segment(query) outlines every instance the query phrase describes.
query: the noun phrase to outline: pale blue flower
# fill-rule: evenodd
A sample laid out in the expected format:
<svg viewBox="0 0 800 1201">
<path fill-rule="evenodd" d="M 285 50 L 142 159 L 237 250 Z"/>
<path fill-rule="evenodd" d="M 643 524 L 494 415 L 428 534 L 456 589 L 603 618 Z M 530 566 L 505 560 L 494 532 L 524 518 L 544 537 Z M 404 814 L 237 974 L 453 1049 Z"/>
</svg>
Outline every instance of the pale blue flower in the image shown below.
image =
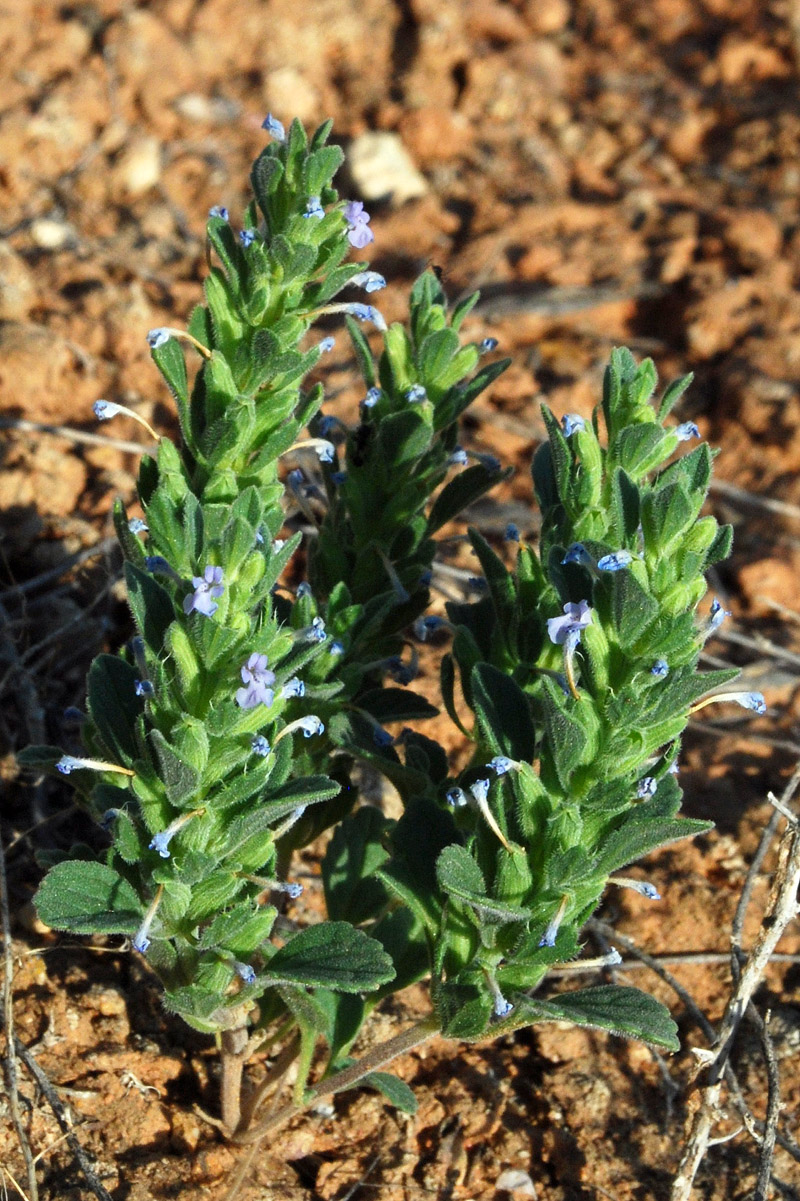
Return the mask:
<svg viewBox="0 0 800 1201">
<path fill-rule="evenodd" d="M 260 757 L 267 757 L 270 752 L 270 746 L 267 740 L 264 736 L 259 734 L 253 737 L 251 741 L 251 748 L 254 754 Z"/>
<path fill-rule="evenodd" d="M 657 790 L 657 781 L 652 777 L 644 777 L 638 782 L 636 790 L 636 795 L 640 800 L 648 799 L 654 796 Z"/>
<path fill-rule="evenodd" d="M 677 426 L 674 430 L 674 432 L 679 441 L 687 441 L 693 438 L 700 438 L 701 436 L 698 426 L 694 422 L 688 421 Z"/>
<path fill-rule="evenodd" d="M 419 384 L 415 384 L 405 392 L 405 400 L 409 403 L 420 403 L 427 399 L 427 393 L 425 387 Z"/>
<path fill-rule="evenodd" d="M 233 965 L 236 972 L 245 984 L 249 985 L 254 983 L 256 979 L 256 973 L 253 967 L 240 961 L 235 960 Z"/>
<path fill-rule="evenodd" d="M 581 565 L 590 569 L 595 567 L 595 562 L 593 558 L 582 543 L 577 542 L 570 545 L 565 554 L 562 560 L 562 565 L 573 564 Z"/>
<path fill-rule="evenodd" d="M 208 218 L 217 218 L 227 222 L 229 219 L 229 213 L 227 207 L 216 205 L 209 210 Z"/>
<path fill-rule="evenodd" d="M 319 353 L 329 353 L 335 348 L 335 338 L 332 336 L 327 336 L 322 339 L 318 345 Z"/>
<path fill-rule="evenodd" d="M 520 531 L 518 527 L 515 523 L 511 522 L 506 525 L 503 536 L 506 541 L 516 542 L 520 542 Z"/>
<path fill-rule="evenodd" d="M 374 386 L 369 388 L 364 399 L 362 400 L 361 404 L 363 407 L 368 409 L 373 407 L 377 404 L 381 397 L 381 392 L 380 388 Z"/>
<path fill-rule="evenodd" d="M 570 437 L 574 432 L 585 430 L 587 424 L 585 419 L 579 415 L 574 413 L 562 415 L 561 424 L 563 432 L 566 437 Z"/>
<path fill-rule="evenodd" d="M 148 532 L 149 528 L 145 521 L 139 517 L 131 519 L 128 523 L 128 528 L 131 533 L 135 535 Z"/>
<path fill-rule="evenodd" d="M 493 337 L 485 337 L 479 344 L 479 351 L 482 353 L 489 353 L 495 350 L 499 344 L 497 338 Z"/>
<path fill-rule="evenodd" d="M 305 683 L 298 677 L 292 677 L 282 686 L 281 693 L 281 699 L 302 698 L 305 693 Z"/>
<path fill-rule="evenodd" d="M 628 567 L 633 560 L 633 555 L 625 549 L 610 553 L 600 558 L 597 563 L 597 568 L 602 571 L 615 572 Z"/>
<path fill-rule="evenodd" d="M 467 805 L 468 801 L 464 792 L 459 786 L 449 788 L 445 795 L 445 799 L 452 808 L 462 808 Z"/>
<path fill-rule="evenodd" d="M 305 737 L 307 738 L 324 733 L 324 723 L 315 715 L 309 715 L 298 720 L 297 724 L 297 728 L 301 729 Z"/>
<path fill-rule="evenodd" d="M 368 294 L 386 287 L 386 280 L 380 273 L 373 271 L 365 271 L 357 274 L 349 281 L 353 286 L 363 287 Z"/>
<path fill-rule="evenodd" d="M 239 232 L 238 238 L 243 248 L 247 248 L 255 241 L 256 235 L 256 231 L 252 229 L 244 229 Z"/>
<path fill-rule="evenodd" d="M 669 666 L 666 660 L 658 658 L 650 669 L 650 674 L 659 679 L 665 678 L 669 672 Z"/>
<path fill-rule="evenodd" d="M 448 461 L 450 465 L 457 466 L 466 466 L 468 463 L 468 459 L 467 452 L 462 447 L 457 446 L 450 456 Z"/>
<path fill-rule="evenodd" d="M 134 681 L 135 696 L 149 698 L 155 696 L 155 690 L 151 681 L 138 679 Z"/>
<path fill-rule="evenodd" d="M 517 762 L 506 756 L 497 755 L 486 765 L 491 769 L 499 776 L 506 774 L 519 766 Z"/>
<path fill-rule="evenodd" d="M 282 123 L 269 112 L 262 123 L 262 128 L 268 132 L 274 139 L 280 142 L 285 142 L 286 138 L 285 130 Z"/>
<path fill-rule="evenodd" d="M 92 407 L 94 414 L 99 421 L 109 420 L 118 415 L 124 409 L 119 405 L 104 399 L 95 401 Z"/>
<path fill-rule="evenodd" d="M 304 218 L 316 218 L 321 219 L 325 217 L 325 212 L 320 202 L 320 196 L 313 196 L 308 199 L 304 213 Z"/>
<path fill-rule="evenodd" d="M 149 331 L 147 335 L 147 342 L 151 350 L 157 349 L 165 345 L 171 336 L 170 331 L 162 327 L 157 327 Z"/>
</svg>

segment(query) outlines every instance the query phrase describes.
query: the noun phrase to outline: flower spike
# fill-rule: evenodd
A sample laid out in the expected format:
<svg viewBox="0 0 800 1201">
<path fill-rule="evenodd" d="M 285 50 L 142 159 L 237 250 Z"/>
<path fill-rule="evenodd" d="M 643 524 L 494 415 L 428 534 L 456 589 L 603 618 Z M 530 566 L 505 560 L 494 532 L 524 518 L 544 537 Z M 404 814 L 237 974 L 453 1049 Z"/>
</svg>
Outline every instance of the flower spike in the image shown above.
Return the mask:
<svg viewBox="0 0 800 1201">
<path fill-rule="evenodd" d="M 109 420 L 116 416 L 121 414 L 132 418 L 145 428 L 155 441 L 159 442 L 159 435 L 146 420 L 133 410 L 123 405 L 102 399 L 95 401 L 92 407 L 94 414 L 99 421 Z"/>
<path fill-rule="evenodd" d="M 132 948 L 142 954 L 145 954 L 151 944 L 149 933 L 164 892 L 164 884 L 159 884 L 154 898 L 150 905 L 140 926 L 132 940 Z"/>
<path fill-rule="evenodd" d="M 479 779 L 468 787 L 477 808 L 489 827 L 499 840 L 507 851 L 511 852 L 512 848 L 506 837 L 500 828 L 488 805 L 488 795 L 490 784 L 489 779 Z"/>
</svg>

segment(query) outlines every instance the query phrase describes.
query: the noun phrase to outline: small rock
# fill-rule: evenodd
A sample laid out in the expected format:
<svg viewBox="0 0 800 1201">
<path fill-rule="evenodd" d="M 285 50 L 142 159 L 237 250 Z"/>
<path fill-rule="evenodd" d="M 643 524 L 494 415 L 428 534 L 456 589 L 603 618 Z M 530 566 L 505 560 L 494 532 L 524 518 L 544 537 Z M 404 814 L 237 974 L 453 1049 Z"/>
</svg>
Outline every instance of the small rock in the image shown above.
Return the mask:
<svg viewBox="0 0 800 1201">
<path fill-rule="evenodd" d="M 5 243 L 0 243 L 0 321 L 24 321 L 28 316 L 35 300 L 35 289 L 33 277 L 24 260 Z"/>
<path fill-rule="evenodd" d="M 35 245 L 41 249 L 51 251 L 58 250 L 75 241 L 75 230 L 66 222 L 55 218 L 41 217 L 33 221 L 30 227 L 30 236 Z"/>
<path fill-rule="evenodd" d="M 146 137 L 134 142 L 123 152 L 114 168 L 113 177 L 118 189 L 129 197 L 133 198 L 144 194 L 157 184 L 161 176 L 161 148 L 159 140 L 154 137 Z"/>
<path fill-rule="evenodd" d="M 557 33 L 564 29 L 571 17 L 571 6 L 568 0 L 526 0 L 524 7 L 524 16 L 529 25 L 536 33 L 548 35 Z"/>
<path fill-rule="evenodd" d="M 495 1187 L 497 1191 L 516 1193 L 520 1196 L 536 1199 L 537 1193 L 533 1181 L 528 1173 L 520 1169 L 505 1169 L 498 1178 Z"/>
<path fill-rule="evenodd" d="M 361 197 L 366 201 L 389 197 L 395 205 L 424 196 L 428 191 L 428 184 L 417 168 L 398 134 L 391 132 L 367 132 L 356 137 L 349 148 L 348 165 L 351 177 Z"/>
<path fill-rule="evenodd" d="M 265 79 L 264 95 L 266 108 L 276 114 L 289 114 L 305 124 L 309 124 L 319 120 L 321 108 L 321 99 L 318 91 L 305 75 L 294 67 L 288 65 L 270 72 Z"/>
<path fill-rule="evenodd" d="M 758 209 L 743 209 L 731 212 L 726 221 L 725 241 L 735 252 L 742 266 L 746 269 L 755 269 L 760 265 L 775 258 L 780 254 L 783 240 L 781 228 L 775 218 L 766 211 Z"/>
<path fill-rule="evenodd" d="M 235 101 L 224 97 L 209 97 L 199 93 L 186 93 L 175 100 L 173 106 L 179 115 L 192 122 L 214 125 L 228 124 L 237 119 L 241 111 L 239 104 Z"/>
<path fill-rule="evenodd" d="M 431 106 L 426 106 L 401 117 L 400 130 L 404 144 L 416 162 L 425 165 L 447 162 L 465 154 L 473 144 L 473 130 L 469 122 L 462 114 Z"/>
</svg>

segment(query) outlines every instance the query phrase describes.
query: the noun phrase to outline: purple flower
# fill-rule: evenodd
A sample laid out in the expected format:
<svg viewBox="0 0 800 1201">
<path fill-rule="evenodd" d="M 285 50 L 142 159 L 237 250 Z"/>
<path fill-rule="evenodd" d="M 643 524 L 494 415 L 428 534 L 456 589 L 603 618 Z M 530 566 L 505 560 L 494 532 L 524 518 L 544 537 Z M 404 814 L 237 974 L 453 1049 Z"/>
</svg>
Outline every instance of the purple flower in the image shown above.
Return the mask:
<svg viewBox="0 0 800 1201">
<path fill-rule="evenodd" d="M 564 435 L 569 438 L 574 432 L 586 429 L 586 420 L 578 414 L 566 414 L 562 416 L 561 423 Z"/>
<path fill-rule="evenodd" d="M 325 212 L 320 202 L 320 196 L 313 196 L 308 199 L 305 210 L 303 214 L 304 218 L 316 218 L 321 219 L 325 217 Z"/>
<path fill-rule="evenodd" d="M 345 205 L 344 216 L 347 223 L 347 237 L 350 245 L 357 249 L 362 249 L 374 240 L 374 234 L 369 227 L 370 216 L 365 210 L 362 201 L 350 201 Z"/>
<path fill-rule="evenodd" d="M 368 294 L 383 289 L 386 285 L 386 280 L 380 273 L 373 271 L 366 271 L 355 274 L 349 282 L 354 286 L 363 287 Z"/>
<path fill-rule="evenodd" d="M 270 746 L 266 738 L 262 735 L 255 735 L 251 741 L 251 748 L 254 754 L 260 757 L 267 757 L 270 752 Z"/>
<path fill-rule="evenodd" d="M 171 335 L 169 330 L 163 327 L 159 327 L 150 330 L 147 335 L 148 346 L 153 350 L 160 348 L 170 339 Z"/>
<path fill-rule="evenodd" d="M 263 704 L 269 707 L 273 704 L 274 694 L 271 686 L 275 681 L 274 673 L 267 668 L 268 658 L 265 654 L 253 653 L 239 671 L 244 687 L 237 690 L 235 697 L 237 704 L 244 709 L 251 709 Z"/>
<path fill-rule="evenodd" d="M 547 623 L 549 639 L 556 645 L 564 645 L 570 634 L 578 633 L 593 623 L 592 612 L 588 602 L 584 600 L 577 603 L 569 602 L 563 606 L 563 616 L 548 619 Z"/>
<path fill-rule="evenodd" d="M 482 353 L 489 353 L 495 350 L 498 345 L 498 339 L 491 337 L 486 337 L 479 344 L 479 351 Z"/>
<path fill-rule="evenodd" d="M 224 594 L 223 571 L 220 566 L 206 565 L 202 577 L 193 577 L 192 582 L 195 592 L 184 598 L 183 605 L 184 614 L 188 615 L 195 611 L 207 616 L 212 616 L 218 609 L 217 599 Z"/>
<path fill-rule="evenodd" d="M 227 222 L 229 219 L 229 213 L 227 207 L 215 205 L 209 211 L 208 218 L 217 218 Z"/>
<path fill-rule="evenodd" d="M 650 674 L 661 680 L 666 677 L 669 671 L 669 667 L 667 661 L 661 658 L 656 660 L 650 670 Z"/>
<path fill-rule="evenodd" d="M 687 441 L 693 438 L 700 438 L 701 436 L 698 426 L 693 422 L 689 421 L 681 424 L 674 429 L 674 432 L 679 441 Z"/>
<path fill-rule="evenodd" d="M 274 139 L 280 142 L 285 142 L 286 135 L 284 127 L 282 123 L 270 113 L 269 113 L 262 123 L 262 128 L 268 132 Z"/>
<path fill-rule="evenodd" d="M 628 551 L 624 549 L 603 556 L 597 563 L 597 568 L 602 571 L 613 572 L 621 570 L 630 565 L 633 560 L 633 555 Z"/>
<path fill-rule="evenodd" d="M 254 242 L 256 235 L 256 231 L 251 229 L 240 230 L 238 237 L 242 247 L 247 248 Z"/>
</svg>

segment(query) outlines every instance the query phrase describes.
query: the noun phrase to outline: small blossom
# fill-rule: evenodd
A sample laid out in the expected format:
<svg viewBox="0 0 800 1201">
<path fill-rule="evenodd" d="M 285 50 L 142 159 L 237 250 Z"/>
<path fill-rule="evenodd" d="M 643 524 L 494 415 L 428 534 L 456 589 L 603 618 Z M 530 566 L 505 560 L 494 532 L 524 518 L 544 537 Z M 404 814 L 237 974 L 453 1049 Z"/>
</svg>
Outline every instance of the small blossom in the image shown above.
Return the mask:
<svg viewBox="0 0 800 1201">
<path fill-rule="evenodd" d="M 159 885 L 155 896 L 148 909 L 140 926 L 132 940 L 132 948 L 144 955 L 151 944 L 149 933 L 163 894 L 163 885 Z"/>
<path fill-rule="evenodd" d="M 413 624 L 412 629 L 415 636 L 422 642 L 426 642 L 430 634 L 431 634 L 450 625 L 444 618 L 433 615 L 418 618 Z"/>
<path fill-rule="evenodd" d="M 462 447 L 457 446 L 450 456 L 448 461 L 450 465 L 457 466 L 466 466 L 468 463 L 468 456 L 466 451 Z"/>
<path fill-rule="evenodd" d="M 369 409 L 375 406 L 381 398 L 381 388 L 374 386 L 369 388 L 364 399 L 362 400 L 361 405 L 365 408 Z"/>
<path fill-rule="evenodd" d="M 218 218 L 226 222 L 229 220 L 229 213 L 227 207 L 216 205 L 209 210 L 208 218 Z"/>
<path fill-rule="evenodd" d="M 299 599 L 311 596 L 312 592 L 311 586 L 308 581 L 303 581 L 297 586 L 296 593 L 296 598 Z"/>
<path fill-rule="evenodd" d="M 373 728 L 373 741 L 378 748 L 385 748 L 394 745 L 394 738 L 389 732 L 380 727 Z"/>
<path fill-rule="evenodd" d="M 506 541 L 515 542 L 520 542 L 520 531 L 518 527 L 515 523 L 511 522 L 506 525 L 503 536 Z"/>
<path fill-rule="evenodd" d="M 650 669 L 650 674 L 659 679 L 665 678 L 669 672 L 669 666 L 666 660 L 658 658 Z"/>
<path fill-rule="evenodd" d="M 322 339 L 318 345 L 319 353 L 329 353 L 335 348 L 335 338 L 329 335 Z"/>
<path fill-rule="evenodd" d="M 604 961 L 603 966 L 608 967 L 612 967 L 619 966 L 623 961 L 622 957 L 618 949 L 612 946 L 604 957 Z"/>
<path fill-rule="evenodd" d="M 370 216 L 365 210 L 363 203 L 359 201 L 350 201 L 345 205 L 344 215 L 347 226 L 347 237 L 350 245 L 357 249 L 362 249 L 374 240 L 374 232 L 369 228 Z"/>
<path fill-rule="evenodd" d="M 306 628 L 301 632 L 304 637 L 313 642 L 324 642 L 327 637 L 323 618 L 317 616 L 312 619 L 311 626 Z"/>
<path fill-rule="evenodd" d="M 483 778 L 476 781 L 469 786 L 472 796 L 479 805 L 485 804 L 487 798 L 490 786 L 490 782 L 488 778 Z"/>
<path fill-rule="evenodd" d="M 492 975 L 487 974 L 487 981 L 493 997 L 493 1013 L 496 1018 L 501 1019 L 506 1017 L 513 1011 L 513 1006 L 504 996 Z"/>
<path fill-rule="evenodd" d="M 548 619 L 547 623 L 549 639 L 556 645 L 563 645 L 567 640 L 570 633 L 574 631 L 579 632 L 593 623 L 592 612 L 588 602 L 584 600 L 577 603 L 569 602 L 563 606 L 563 616 Z"/>
<path fill-rule="evenodd" d="M 281 699 L 302 698 L 305 693 L 305 683 L 298 677 L 292 677 L 282 686 L 281 693 Z"/>
<path fill-rule="evenodd" d="M 275 681 L 274 673 L 268 669 L 268 659 L 265 654 L 253 653 L 239 671 L 244 687 L 238 689 L 235 695 L 236 702 L 242 709 L 250 709 L 262 704 L 268 707 L 272 705 L 274 696 L 271 686 Z"/>
<path fill-rule="evenodd" d="M 671 763 L 667 769 L 668 774 L 678 775 L 680 770 L 679 765 L 676 760 Z"/>
<path fill-rule="evenodd" d="M 104 399 L 95 401 L 92 407 L 96 418 L 100 421 L 108 420 L 118 415 L 123 411 L 122 406 Z"/>
<path fill-rule="evenodd" d="M 262 123 L 262 128 L 266 131 L 276 140 L 280 142 L 285 142 L 286 136 L 284 127 L 282 123 L 269 112 Z"/>
<path fill-rule="evenodd" d="M 198 612 L 205 616 L 213 616 L 219 607 L 217 601 L 224 593 L 223 571 L 220 566 L 206 565 L 202 576 L 192 578 L 194 592 L 184 598 L 183 605 L 184 614 L 188 615 L 194 612 Z"/>
<path fill-rule="evenodd" d="M 568 898 L 564 895 L 553 918 L 552 918 L 539 942 L 539 947 L 554 947 L 559 929 L 565 915 L 568 902 Z"/>
<path fill-rule="evenodd" d="M 499 344 L 497 338 L 493 337 L 485 337 L 479 344 L 479 351 L 482 353 L 489 353 L 495 350 Z"/>
<path fill-rule="evenodd" d="M 639 799 L 648 799 L 654 796 L 657 790 L 657 781 L 652 777 L 645 777 L 638 782 L 636 790 L 636 794 Z"/>
<path fill-rule="evenodd" d="M 301 884 L 294 882 L 282 884 L 279 889 L 291 899 L 296 900 L 303 894 L 303 887 Z"/>
<path fill-rule="evenodd" d="M 577 542 L 570 545 L 565 554 L 562 560 L 562 565 L 573 564 L 578 564 L 591 569 L 595 567 L 595 562 L 593 558 L 582 543 Z"/>
<path fill-rule="evenodd" d="M 420 403 L 427 399 L 427 393 L 425 387 L 419 384 L 415 384 L 405 392 L 405 400 L 409 403 Z"/>
<path fill-rule="evenodd" d="M 305 210 L 303 214 L 304 218 L 316 218 L 321 219 L 325 217 L 325 212 L 320 202 L 320 196 L 313 196 L 308 199 Z"/>
<path fill-rule="evenodd" d="M 350 305 L 344 306 L 344 311 L 347 311 L 359 321 L 371 321 L 379 331 L 386 331 L 387 325 L 385 320 L 380 312 L 374 306 L 357 303 Z"/>
<path fill-rule="evenodd" d="M 565 436 L 569 437 L 577 431 L 583 431 L 586 427 L 586 420 L 578 414 L 566 414 L 562 416 L 561 423 L 562 429 Z"/>
<path fill-rule="evenodd" d="M 87 758 L 77 757 L 65 754 L 56 762 L 55 767 L 61 774 L 68 775 L 73 771 L 80 770 L 108 771 L 130 776 L 135 774 L 132 770 L 113 763 Z"/>
<path fill-rule="evenodd" d="M 98 822 L 100 829 L 108 833 L 122 812 L 119 808 L 110 808 L 105 811 Z"/>
<path fill-rule="evenodd" d="M 197 809 L 181 815 L 177 818 L 164 830 L 155 834 L 149 844 L 149 849 L 157 851 L 161 858 L 167 859 L 170 857 L 169 844 L 171 840 L 179 830 L 195 817 L 203 813 L 204 809 Z"/>
<path fill-rule="evenodd" d="M 309 738 L 313 736 L 324 734 L 324 723 L 315 715 L 309 715 L 300 719 L 297 724 L 297 728 L 302 730 L 304 737 Z"/>
<path fill-rule="evenodd" d="M 486 765 L 490 768 L 499 776 L 506 774 L 512 770 L 519 768 L 519 763 L 506 756 L 497 755 Z"/>
<path fill-rule="evenodd" d="M 252 966 L 235 960 L 233 966 L 237 974 L 246 985 L 254 984 L 256 977 L 256 972 Z"/>
<path fill-rule="evenodd" d="M 251 748 L 254 754 L 260 757 L 267 757 L 270 752 L 270 746 L 267 740 L 264 736 L 259 734 L 253 737 L 251 741 Z"/>
<path fill-rule="evenodd" d="M 272 551 L 277 554 L 286 544 L 285 540 L 281 539 L 275 539 L 272 543 Z"/>
<path fill-rule="evenodd" d="M 604 556 L 597 561 L 597 568 L 602 571 L 613 572 L 621 570 L 630 565 L 633 560 L 633 555 L 628 551 L 624 549 Z"/>
<path fill-rule="evenodd" d="M 69 775 L 72 771 L 81 769 L 86 766 L 86 761 L 79 758 L 67 755 L 63 755 L 55 764 L 56 769 L 62 774 Z"/>
<path fill-rule="evenodd" d="M 137 679 L 134 683 L 134 687 L 136 696 L 148 698 L 155 696 L 155 690 L 153 684 L 148 680 L 141 680 Z"/>
<path fill-rule="evenodd" d="M 321 438 L 325 439 L 329 439 L 334 430 L 341 424 L 339 419 L 331 415 L 324 415 L 319 419 L 317 429 Z"/>
<path fill-rule="evenodd" d="M 338 487 L 345 483 L 348 477 L 347 472 L 341 471 L 331 472 L 330 478 L 331 482 L 334 486 Z"/>
<path fill-rule="evenodd" d="M 321 463 L 333 463 L 335 454 L 335 446 L 329 441 L 320 438 L 319 444 L 316 448 L 318 458 Z"/>
<path fill-rule="evenodd" d="M 163 556 L 146 556 L 144 561 L 145 569 L 153 574 L 162 574 L 167 576 L 177 582 L 182 583 L 184 582 L 181 577 L 168 562 Z"/>
<path fill-rule="evenodd" d="M 340 641 L 334 640 L 330 645 L 328 649 L 329 654 L 338 656 L 345 653 L 345 647 Z"/>
<path fill-rule="evenodd" d="M 143 519 L 137 517 L 132 519 L 128 523 L 128 528 L 131 533 L 135 535 L 149 532 L 149 527 Z"/>
<path fill-rule="evenodd" d="M 149 331 L 147 335 L 147 342 L 151 350 L 157 349 L 165 345 L 170 338 L 170 333 L 166 328 L 158 327 Z"/>
<path fill-rule="evenodd" d="M 449 788 L 445 795 L 445 799 L 452 808 L 462 808 L 468 804 L 464 790 L 457 786 Z"/>
<path fill-rule="evenodd" d="M 733 701 L 748 710 L 761 715 L 765 714 L 767 710 L 765 699 L 762 693 L 754 691 L 748 692 L 731 693 L 724 698 Z M 713 699 L 724 699 L 721 695 Z"/>
<path fill-rule="evenodd" d="M 256 237 L 256 231 L 251 229 L 244 229 L 239 232 L 238 238 L 243 248 L 249 247 L 254 241 Z"/>
<path fill-rule="evenodd" d="M 373 271 L 367 271 L 356 274 L 349 282 L 354 286 L 363 287 L 368 294 L 382 289 L 386 287 L 386 280 L 380 273 Z"/>
<path fill-rule="evenodd" d="M 609 876 L 609 883 L 635 891 L 646 898 L 652 900 L 661 900 L 661 895 L 652 883 L 628 877 Z"/>
<path fill-rule="evenodd" d="M 716 631 L 723 623 L 726 617 L 732 616 L 730 611 L 725 610 L 718 599 L 714 598 L 710 608 L 707 629 L 708 633 Z"/>
<path fill-rule="evenodd" d="M 677 426 L 674 430 L 674 432 L 679 441 L 687 441 L 693 438 L 701 438 L 699 427 L 694 422 L 688 421 Z"/>
<path fill-rule="evenodd" d="M 406 665 L 398 655 L 391 657 L 385 661 L 386 669 L 391 678 L 400 684 L 405 685 L 409 684 L 416 676 L 416 669 L 411 665 Z"/>
</svg>

